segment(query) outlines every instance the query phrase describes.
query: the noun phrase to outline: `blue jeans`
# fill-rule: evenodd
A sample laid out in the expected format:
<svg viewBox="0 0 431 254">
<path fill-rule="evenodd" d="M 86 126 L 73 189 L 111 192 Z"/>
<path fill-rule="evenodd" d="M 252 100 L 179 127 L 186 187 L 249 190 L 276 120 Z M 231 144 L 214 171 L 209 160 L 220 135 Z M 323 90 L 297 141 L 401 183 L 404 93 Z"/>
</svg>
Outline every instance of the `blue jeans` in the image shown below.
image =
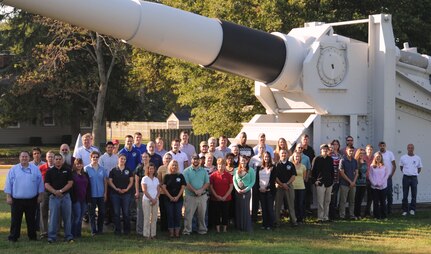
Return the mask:
<svg viewBox="0 0 431 254">
<path fill-rule="evenodd" d="M 66 240 L 70 240 L 74 238 L 71 231 L 71 214 L 72 206 L 70 196 L 68 193 L 61 197 L 57 197 L 52 194 L 49 197 L 49 204 L 50 218 L 48 228 L 48 240 L 52 241 L 56 241 L 57 231 L 60 213 L 60 208 L 63 221 L 64 227 L 64 236 Z"/>
<path fill-rule="evenodd" d="M 93 197 L 92 196 L 91 201 L 89 208 L 89 214 L 90 218 L 91 230 L 93 234 L 102 233 L 103 233 L 103 226 L 105 214 L 105 206 L 104 197 Z M 98 207 L 97 224 L 96 226 L 96 207 Z"/>
<path fill-rule="evenodd" d="M 416 211 L 416 205 L 417 189 L 418 181 L 417 176 L 410 176 L 404 175 L 402 180 L 403 188 L 403 193 L 402 206 L 403 212 L 406 212 L 410 210 Z M 409 188 L 411 188 L 411 202 L 409 207 L 408 203 L 408 200 Z"/>
<path fill-rule="evenodd" d="M 166 197 L 165 203 L 167 218 L 168 229 L 180 229 L 180 225 L 182 212 L 183 200 L 180 200 L 176 202 L 171 202 L 168 197 L 167 199 Z"/>
<path fill-rule="evenodd" d="M 76 237 L 81 237 L 82 225 L 82 221 L 83 217 L 87 210 L 87 205 L 86 201 L 78 201 L 72 204 L 72 222 L 71 231 L 73 236 Z"/>
<path fill-rule="evenodd" d="M 121 224 L 120 213 L 122 213 L 123 217 L 123 230 L 124 234 L 129 234 L 130 232 L 130 210 L 129 210 L 131 199 L 131 195 L 127 193 L 128 194 L 119 194 L 112 192 L 111 195 L 111 200 L 113 205 L 114 213 L 115 234 L 121 234 L 122 230 Z"/>
<path fill-rule="evenodd" d="M 263 222 L 262 223 L 263 227 L 268 228 L 266 227 L 272 228 L 274 225 L 274 197 L 272 192 L 271 191 L 262 193 L 259 190 L 258 195 L 259 193 L 260 202 L 262 210 L 262 218 Z"/>
<path fill-rule="evenodd" d="M 386 206 L 387 211 L 387 215 L 391 214 L 391 210 L 393 202 L 393 187 L 392 178 L 391 175 L 388 179 L 387 183 L 386 194 L 387 203 Z"/>
<path fill-rule="evenodd" d="M 338 197 L 340 185 L 339 183 L 334 183 L 332 188 L 330 205 L 329 210 L 329 218 L 333 220 L 337 217 Z"/>
<path fill-rule="evenodd" d="M 305 218 L 305 193 L 306 193 L 305 189 L 295 189 L 295 214 L 297 218 L 297 222 L 303 222 Z"/>
</svg>

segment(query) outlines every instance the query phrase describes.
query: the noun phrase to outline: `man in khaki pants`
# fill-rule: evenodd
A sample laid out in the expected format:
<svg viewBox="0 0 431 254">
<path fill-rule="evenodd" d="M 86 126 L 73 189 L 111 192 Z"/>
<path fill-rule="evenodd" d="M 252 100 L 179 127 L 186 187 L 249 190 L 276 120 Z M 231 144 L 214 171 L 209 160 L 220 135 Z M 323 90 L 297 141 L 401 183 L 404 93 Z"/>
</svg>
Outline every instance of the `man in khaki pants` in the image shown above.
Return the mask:
<svg viewBox="0 0 431 254">
<path fill-rule="evenodd" d="M 197 211 L 198 221 L 198 234 L 207 234 L 207 226 L 205 222 L 205 216 L 207 208 L 207 190 L 209 186 L 209 177 L 207 172 L 204 168 L 200 166 L 199 156 L 196 154 L 192 154 L 192 165 L 184 170 L 183 174 L 187 184 L 185 190 L 185 209 L 184 228 L 183 235 L 189 235 L 192 231 L 192 220 L 195 213 Z"/>
<path fill-rule="evenodd" d="M 343 158 L 340 162 L 339 166 L 340 178 L 340 204 L 339 211 L 340 219 L 345 219 L 345 209 L 346 201 L 350 202 L 349 203 L 349 213 L 351 219 L 357 219 L 354 215 L 354 206 L 356 187 L 356 182 L 358 175 L 358 165 L 357 161 L 353 157 L 354 151 L 354 147 L 347 147 L 346 149 L 347 155 L 343 157 Z"/>
<path fill-rule="evenodd" d="M 332 157 L 328 155 L 328 145 L 322 144 L 320 147 L 321 155 L 316 157 L 313 162 L 312 173 L 312 179 L 316 186 L 317 197 L 318 207 L 318 222 L 329 221 L 329 205 L 330 205 L 332 189 L 334 176 L 333 161 Z"/>
<path fill-rule="evenodd" d="M 278 226 L 280 225 L 280 210 L 283 203 L 284 198 L 286 195 L 288 202 L 288 206 L 290 218 L 290 223 L 294 226 L 298 226 L 297 221 L 295 213 L 294 204 L 294 200 L 295 196 L 294 193 L 294 189 L 292 183 L 295 180 L 296 172 L 295 166 L 290 162 L 288 160 L 288 155 L 286 150 L 280 150 L 280 161 L 276 164 L 275 168 L 276 180 L 277 189 L 275 199 L 275 225 Z"/>
</svg>

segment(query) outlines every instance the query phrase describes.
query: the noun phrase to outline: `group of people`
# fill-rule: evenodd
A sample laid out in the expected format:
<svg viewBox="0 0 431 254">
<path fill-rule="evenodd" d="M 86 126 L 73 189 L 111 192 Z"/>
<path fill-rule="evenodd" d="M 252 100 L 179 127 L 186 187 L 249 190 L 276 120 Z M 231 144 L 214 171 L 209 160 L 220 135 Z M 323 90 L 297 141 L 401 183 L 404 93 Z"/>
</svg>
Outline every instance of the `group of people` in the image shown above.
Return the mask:
<svg viewBox="0 0 431 254">
<path fill-rule="evenodd" d="M 61 145 L 59 152 L 46 151 L 46 162 L 42 160 L 42 151 L 36 147 L 31 152 L 21 152 L 19 157 L 20 163 L 11 168 L 6 179 L 5 192 L 7 196 L 7 203 L 11 205 L 11 225 L 9 241 L 18 241 L 23 213 L 25 213 L 29 240 L 36 240 L 38 230 L 41 238 L 47 238 L 49 244 L 55 242 L 62 220 L 65 241 L 72 242 L 81 235 L 83 218 L 88 211 L 92 236 L 104 233 L 103 226 L 113 220 L 115 234 L 131 234 L 131 220 L 136 222 L 136 233 L 150 239 L 156 237 L 158 215 L 160 211 L 159 223 L 161 231 L 167 231 L 170 237 L 180 237 L 184 205 L 183 236 L 193 233 L 206 234 L 211 226 L 218 232 L 226 232 L 231 222 L 239 230 L 251 232 L 261 210 L 262 229 L 268 230 L 280 226 L 283 213 L 287 212 L 291 226 L 303 223 L 309 212 L 314 188 L 317 204 L 317 222 L 348 218 L 355 219 L 371 215 L 371 203 L 374 217 L 378 219 L 386 218 L 391 212 L 392 200 L 392 178 L 396 169 L 395 157 L 387 148 L 384 142 L 379 142 L 379 151 L 374 154 L 372 145 L 355 149 L 352 136 L 346 137 L 346 147 L 341 149 L 338 139 L 320 146 L 320 155 L 316 156 L 307 135 L 303 135 L 300 140 L 289 149 L 287 141 L 283 138 L 279 139 L 275 149 L 267 144 L 265 134 L 260 133 L 256 147 L 247 146 L 247 133 L 240 133 L 240 143 L 228 145 L 227 137 L 221 136 L 218 140 L 213 137 L 200 143 L 199 153 L 189 141 L 189 132 L 182 131 L 179 139 L 172 140 L 170 152 L 165 150 L 162 137 L 143 145 L 141 132 L 125 136 L 125 146 L 120 150 L 118 140 L 107 142 L 103 155 L 92 143 L 92 134 L 82 135 L 82 147 L 77 147 L 73 157 L 68 144 Z M 414 154 L 414 144 L 408 144 L 407 149 L 408 153 L 400 158 L 400 168 L 403 173 L 403 215 L 414 215 L 416 210 L 417 177 L 422 167 L 420 157 Z M 364 214 L 361 207 L 366 194 L 367 199 Z M 406 202 L 411 187 L 411 203 Z M 346 205 L 348 201 L 349 218 L 346 215 Z"/>
</svg>

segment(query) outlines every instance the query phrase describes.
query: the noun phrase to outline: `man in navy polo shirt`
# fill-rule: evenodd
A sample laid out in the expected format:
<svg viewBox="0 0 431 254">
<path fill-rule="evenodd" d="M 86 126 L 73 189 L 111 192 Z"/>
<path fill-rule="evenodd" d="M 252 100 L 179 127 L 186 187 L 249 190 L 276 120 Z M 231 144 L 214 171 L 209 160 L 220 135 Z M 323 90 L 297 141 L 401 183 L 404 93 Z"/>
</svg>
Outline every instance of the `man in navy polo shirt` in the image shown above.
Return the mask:
<svg viewBox="0 0 431 254">
<path fill-rule="evenodd" d="M 45 189 L 51 193 L 49 197 L 49 204 L 50 218 L 48 228 L 48 244 L 56 241 L 59 218 L 61 212 L 64 225 L 64 234 L 65 240 L 71 243 L 73 242 L 73 236 L 71 232 L 71 200 L 69 191 L 73 184 L 73 180 L 71 170 L 67 167 L 63 166 L 63 158 L 61 154 L 57 153 L 54 156 L 54 167 L 48 170 L 45 177 Z"/>
<path fill-rule="evenodd" d="M 340 182 L 340 195 L 339 214 L 341 219 L 345 219 L 345 208 L 347 199 L 349 203 L 349 213 L 351 219 L 357 219 L 354 215 L 354 207 L 356 187 L 356 182 L 358 175 L 358 165 L 357 161 L 353 157 L 354 151 L 354 147 L 347 147 L 346 149 L 347 155 L 343 157 L 343 158 L 340 162 L 339 166 Z"/>
<path fill-rule="evenodd" d="M 147 143 L 147 154 L 148 154 L 150 158 L 150 162 L 152 162 L 155 166 L 156 170 L 163 164 L 163 160 L 161 156 L 156 153 L 155 144 L 153 141 L 151 141 Z"/>
<path fill-rule="evenodd" d="M 280 213 L 281 207 L 283 203 L 284 198 L 287 197 L 290 220 L 291 226 L 296 226 L 298 225 L 294 207 L 294 199 L 295 197 L 293 183 L 297 174 L 295 166 L 290 162 L 288 160 L 288 154 L 286 150 L 280 150 L 280 161 L 276 164 L 274 170 L 275 170 L 277 189 L 276 187 L 275 206 L 275 224 L 280 227 Z"/>
</svg>

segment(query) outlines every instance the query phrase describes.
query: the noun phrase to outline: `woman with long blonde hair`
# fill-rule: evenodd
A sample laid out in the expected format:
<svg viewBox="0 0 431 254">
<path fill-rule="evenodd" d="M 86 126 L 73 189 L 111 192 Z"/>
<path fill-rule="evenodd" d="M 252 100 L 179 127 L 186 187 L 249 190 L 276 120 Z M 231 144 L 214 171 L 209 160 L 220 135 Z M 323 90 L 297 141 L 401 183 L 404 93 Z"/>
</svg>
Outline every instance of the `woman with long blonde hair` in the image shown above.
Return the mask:
<svg viewBox="0 0 431 254">
<path fill-rule="evenodd" d="M 370 166 L 369 178 L 373 194 L 373 203 L 374 217 L 378 219 L 383 219 L 387 217 L 386 210 L 386 198 L 387 180 L 391 172 L 386 168 L 384 164 L 382 155 L 379 151 L 374 154 L 374 158 Z"/>
<path fill-rule="evenodd" d="M 164 175 L 163 179 L 162 186 L 163 191 L 167 197 L 165 201 L 166 212 L 167 216 L 167 221 L 170 237 L 180 237 L 180 229 L 181 215 L 183 203 L 183 193 L 186 186 L 186 182 L 184 176 L 179 173 L 179 168 L 177 160 L 171 160 L 168 165 L 168 173 Z"/>
<path fill-rule="evenodd" d="M 354 157 L 355 159 L 358 163 L 358 175 L 356 183 L 355 203 L 354 210 L 354 214 L 359 220 L 361 217 L 361 208 L 362 202 L 364 198 L 366 190 L 366 186 L 367 164 L 365 158 L 366 154 L 364 149 L 362 148 L 358 148 L 360 149 L 357 149 Z"/>
</svg>

